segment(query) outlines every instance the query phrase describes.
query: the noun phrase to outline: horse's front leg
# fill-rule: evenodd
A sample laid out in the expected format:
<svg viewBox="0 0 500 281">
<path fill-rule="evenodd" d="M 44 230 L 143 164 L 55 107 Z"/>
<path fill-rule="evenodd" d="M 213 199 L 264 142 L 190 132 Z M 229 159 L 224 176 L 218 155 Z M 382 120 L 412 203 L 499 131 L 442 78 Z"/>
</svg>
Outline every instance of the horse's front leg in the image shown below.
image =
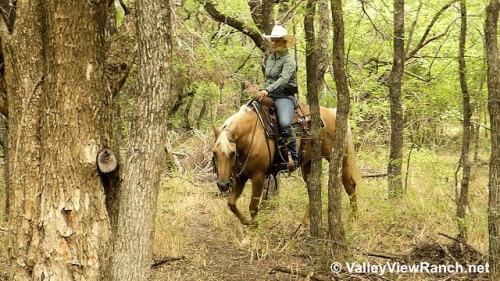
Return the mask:
<svg viewBox="0 0 500 281">
<path fill-rule="evenodd" d="M 344 187 L 346 191 L 349 196 L 351 210 L 351 214 L 354 219 L 358 218 L 357 217 L 358 206 L 357 205 L 357 188 L 356 190 L 357 185 L 355 180 L 353 178 L 352 173 L 350 169 L 344 165 L 342 173 L 342 180 Z"/>
<path fill-rule="evenodd" d="M 240 178 L 235 178 L 233 184 L 232 189 L 227 202 L 230 209 L 238 218 L 242 224 L 246 225 L 250 225 L 250 220 L 245 216 L 241 213 L 237 207 L 237 200 L 240 196 L 242 193 L 245 184 L 247 180 L 248 179 Z"/>
<path fill-rule="evenodd" d="M 252 178 L 252 195 L 249 206 L 249 210 L 252 220 L 253 221 L 257 215 L 258 214 L 260 202 L 262 194 L 265 175 L 263 174 L 258 174 Z"/>
<path fill-rule="evenodd" d="M 257 215 L 259 210 L 259 206 L 262 193 L 263 190 L 264 176 L 257 175 L 251 179 L 252 183 L 252 194 L 249 205 L 249 210 L 251 217 L 251 221 L 249 222 L 253 225 L 249 228 L 252 229 L 257 226 L 255 219 Z M 246 248 L 251 242 L 251 238 L 248 232 L 245 237 L 240 243 L 240 248 Z"/>
</svg>

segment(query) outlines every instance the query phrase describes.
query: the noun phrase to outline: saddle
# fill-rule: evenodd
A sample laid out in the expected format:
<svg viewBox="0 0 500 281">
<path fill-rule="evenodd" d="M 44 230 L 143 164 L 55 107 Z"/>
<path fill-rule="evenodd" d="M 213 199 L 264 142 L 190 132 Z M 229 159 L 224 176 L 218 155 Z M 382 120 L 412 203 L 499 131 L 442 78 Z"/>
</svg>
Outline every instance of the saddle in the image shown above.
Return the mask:
<svg viewBox="0 0 500 281">
<path fill-rule="evenodd" d="M 270 173 L 276 175 L 282 171 L 287 171 L 293 163 L 287 147 L 283 143 L 279 127 L 278 119 L 274 105 L 274 101 L 270 98 L 267 97 L 261 102 L 254 100 L 250 103 L 255 109 L 264 128 L 267 138 L 275 140 L 275 155 L 273 163 L 271 164 Z M 310 124 L 310 110 L 309 105 L 297 103 L 295 107 L 293 118 L 291 123 L 295 131 L 296 135 L 301 140 L 297 142 L 299 161 L 299 166 L 301 166 L 306 142 L 309 140 Z"/>
</svg>

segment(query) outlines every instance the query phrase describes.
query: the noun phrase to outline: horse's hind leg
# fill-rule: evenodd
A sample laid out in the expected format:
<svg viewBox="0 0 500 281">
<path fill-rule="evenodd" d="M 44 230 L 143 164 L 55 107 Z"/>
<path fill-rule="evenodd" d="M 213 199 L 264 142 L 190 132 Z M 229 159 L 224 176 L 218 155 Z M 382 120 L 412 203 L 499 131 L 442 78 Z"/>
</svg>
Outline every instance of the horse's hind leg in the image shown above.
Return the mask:
<svg viewBox="0 0 500 281">
<path fill-rule="evenodd" d="M 245 225 L 249 225 L 250 224 L 250 220 L 245 216 L 241 214 L 241 213 L 237 207 L 237 200 L 240 196 L 242 193 L 245 184 L 247 180 L 243 180 L 236 178 L 233 184 L 233 186 L 230 195 L 228 199 L 228 205 L 230 209 L 238 218 L 241 222 L 241 223 Z"/>
</svg>

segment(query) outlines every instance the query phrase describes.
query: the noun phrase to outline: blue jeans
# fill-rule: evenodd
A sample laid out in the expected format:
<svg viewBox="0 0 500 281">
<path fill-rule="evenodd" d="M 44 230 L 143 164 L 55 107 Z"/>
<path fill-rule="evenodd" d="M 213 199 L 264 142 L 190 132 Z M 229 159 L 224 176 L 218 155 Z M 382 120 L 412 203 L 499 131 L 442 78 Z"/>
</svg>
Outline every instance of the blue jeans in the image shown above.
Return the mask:
<svg viewBox="0 0 500 281">
<path fill-rule="evenodd" d="M 275 105 L 276 113 L 278 118 L 281 135 L 285 145 L 286 145 L 291 153 L 292 159 L 293 162 L 298 163 L 298 155 L 296 141 L 296 136 L 295 131 L 291 123 L 293 117 L 296 100 L 295 100 L 294 96 L 289 96 L 275 95 L 271 94 L 269 97 L 275 101 Z"/>
</svg>

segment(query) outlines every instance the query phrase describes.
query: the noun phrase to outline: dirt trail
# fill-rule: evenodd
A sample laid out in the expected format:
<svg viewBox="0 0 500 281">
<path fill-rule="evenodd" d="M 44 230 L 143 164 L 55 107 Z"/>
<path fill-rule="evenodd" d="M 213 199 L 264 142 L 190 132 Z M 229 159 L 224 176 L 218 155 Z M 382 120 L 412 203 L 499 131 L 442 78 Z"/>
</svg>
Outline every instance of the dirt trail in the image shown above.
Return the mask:
<svg viewBox="0 0 500 281">
<path fill-rule="evenodd" d="M 199 206 L 191 206 L 190 210 L 184 213 L 187 227 L 181 232 L 187 243 L 179 259 L 171 260 L 157 267 L 153 271 L 153 280 L 218 281 L 235 281 L 274 280 L 278 281 L 299 280 L 454 280 L 487 280 L 487 275 L 445 274 L 427 274 L 423 275 L 407 274 L 386 274 L 382 276 L 376 274 L 348 273 L 344 270 L 339 274 L 334 274 L 330 269 L 331 262 L 329 251 L 331 246 L 326 239 L 315 240 L 309 237 L 306 231 L 295 236 L 296 225 L 290 219 L 286 221 L 279 218 L 286 211 L 280 207 L 275 210 L 261 210 L 258 216 L 262 219 L 257 230 L 252 230 L 250 246 L 239 248 L 239 242 L 245 235 L 245 230 L 227 209 L 225 198 L 211 196 L 200 197 L 200 193 L 207 194 L 206 189 L 202 188 L 203 191 L 189 191 L 184 195 L 196 197 L 189 202 L 198 202 Z M 445 244 L 435 244 L 415 245 L 412 252 L 394 257 L 392 261 L 408 264 L 418 263 L 424 260 L 432 264 L 444 264 L 455 263 L 454 257 L 468 257 L 460 263 L 483 264 L 486 258 L 466 247 L 457 247 L 453 243 Z M 371 256 L 355 251 L 352 261 L 363 261 L 379 264 L 386 263 L 390 259 Z M 246 209 L 245 202 L 240 208 Z"/>
<path fill-rule="evenodd" d="M 190 242 L 182 259 L 167 263 L 154 270 L 154 280 L 205 280 L 245 281 L 262 280 L 304 280 L 295 278 L 293 274 L 276 271 L 275 268 L 291 265 L 298 267 L 307 266 L 311 259 L 305 255 L 292 256 L 279 252 L 280 245 L 283 241 L 267 241 L 261 244 L 267 248 L 261 248 L 256 244 L 243 248 L 238 247 L 238 240 L 244 237 L 243 232 L 239 237 L 235 237 L 234 232 L 215 228 L 209 223 L 214 218 L 208 213 L 193 216 L 189 229 L 185 235 L 189 237 Z M 259 240 L 259 238 L 253 238 L 252 241 Z"/>
</svg>

